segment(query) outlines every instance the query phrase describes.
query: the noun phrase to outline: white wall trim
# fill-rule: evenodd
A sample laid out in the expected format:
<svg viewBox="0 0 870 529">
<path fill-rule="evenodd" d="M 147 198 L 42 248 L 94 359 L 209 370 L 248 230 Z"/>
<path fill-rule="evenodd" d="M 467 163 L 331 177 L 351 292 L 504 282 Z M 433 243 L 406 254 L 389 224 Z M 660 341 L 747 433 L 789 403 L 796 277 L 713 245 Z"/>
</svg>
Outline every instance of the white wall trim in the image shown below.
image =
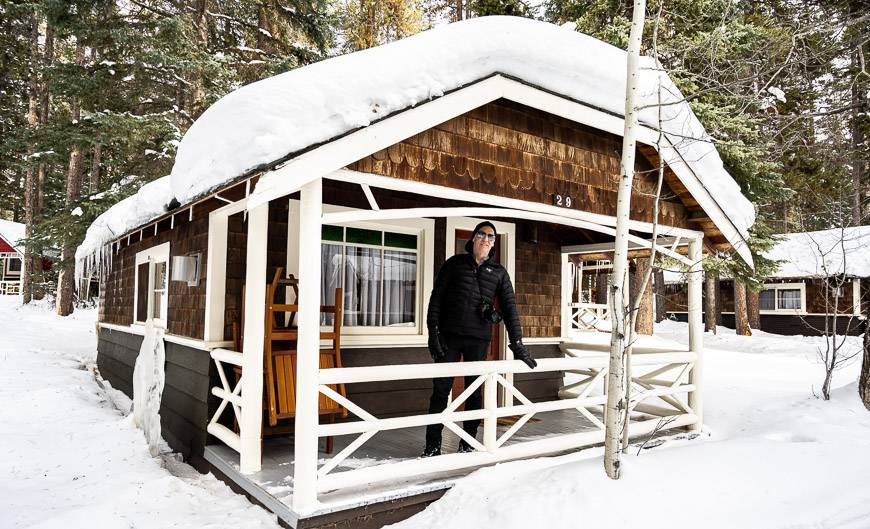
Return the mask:
<svg viewBox="0 0 870 529">
<path fill-rule="evenodd" d="M 233 346 L 231 341 L 224 341 L 210 342 L 168 333 L 163 335 L 166 341 L 187 347 L 205 351 L 211 351 L 212 349 L 229 347 Z M 145 325 L 135 324 L 126 326 L 104 322 L 97 322 L 98 327 L 134 335 L 144 336 L 145 330 Z"/>
</svg>

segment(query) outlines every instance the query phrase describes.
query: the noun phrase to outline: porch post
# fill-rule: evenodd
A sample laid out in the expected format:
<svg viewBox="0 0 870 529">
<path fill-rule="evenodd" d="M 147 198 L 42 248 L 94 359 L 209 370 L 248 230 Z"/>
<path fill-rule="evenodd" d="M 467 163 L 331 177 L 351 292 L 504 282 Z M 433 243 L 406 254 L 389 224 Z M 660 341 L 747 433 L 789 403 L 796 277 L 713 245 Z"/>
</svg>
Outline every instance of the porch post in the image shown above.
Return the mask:
<svg viewBox="0 0 870 529">
<path fill-rule="evenodd" d="M 318 408 L 319 397 L 318 382 L 319 375 L 320 315 L 322 192 L 322 179 L 318 178 L 302 187 L 299 220 L 299 256 L 306 256 L 299 263 L 298 325 L 297 384 L 294 449 L 294 479 L 292 505 L 295 512 L 309 512 L 316 504 L 316 489 L 318 450 L 318 440 L 317 431 L 319 419 Z"/>
<path fill-rule="evenodd" d="M 248 211 L 247 251 L 246 260 L 246 293 L 244 301 L 246 311 L 242 366 L 242 417 L 240 421 L 240 434 L 241 442 L 240 465 L 242 473 L 251 473 L 261 470 L 261 439 L 262 415 L 264 326 L 265 314 L 267 242 L 268 220 L 268 202 Z"/>
<path fill-rule="evenodd" d="M 688 315 L 689 337 L 689 350 L 697 355 L 695 363 L 689 374 L 689 384 L 693 384 L 696 388 L 688 396 L 689 405 L 699 420 L 689 428 L 694 431 L 700 431 L 703 424 L 702 375 L 703 343 L 702 308 L 702 237 L 692 239 L 688 247 L 688 256 L 692 263 L 689 269 L 688 278 Z"/>
<path fill-rule="evenodd" d="M 228 223 L 228 217 L 224 214 L 212 212 L 209 216 L 208 246 L 206 268 L 206 303 L 204 323 L 204 341 L 209 342 L 224 341 L 224 320 Z"/>
<path fill-rule="evenodd" d="M 566 340 L 571 330 L 572 310 L 569 306 L 572 300 L 572 296 L 574 285 L 574 279 L 572 273 L 572 265 L 569 254 L 562 253 L 561 256 L 561 320 L 561 337 Z"/>
</svg>

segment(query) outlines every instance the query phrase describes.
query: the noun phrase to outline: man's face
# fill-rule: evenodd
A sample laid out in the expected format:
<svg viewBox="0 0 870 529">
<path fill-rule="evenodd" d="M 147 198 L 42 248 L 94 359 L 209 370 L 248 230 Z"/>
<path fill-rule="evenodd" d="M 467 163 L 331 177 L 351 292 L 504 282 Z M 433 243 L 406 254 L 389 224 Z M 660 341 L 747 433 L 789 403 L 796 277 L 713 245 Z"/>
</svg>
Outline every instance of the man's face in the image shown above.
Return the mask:
<svg viewBox="0 0 870 529">
<path fill-rule="evenodd" d="M 491 249 L 495 243 L 495 232 L 490 226 L 482 226 L 474 235 L 473 244 L 474 258 L 479 262 L 488 256 Z"/>
</svg>

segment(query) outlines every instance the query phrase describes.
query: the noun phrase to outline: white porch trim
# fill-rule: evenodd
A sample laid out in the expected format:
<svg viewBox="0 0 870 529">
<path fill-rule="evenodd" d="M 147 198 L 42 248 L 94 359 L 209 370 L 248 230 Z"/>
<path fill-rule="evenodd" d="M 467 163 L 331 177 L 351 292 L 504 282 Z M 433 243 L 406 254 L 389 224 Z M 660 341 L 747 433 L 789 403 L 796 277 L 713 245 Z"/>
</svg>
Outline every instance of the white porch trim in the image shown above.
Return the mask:
<svg viewBox="0 0 870 529">
<path fill-rule="evenodd" d="M 370 154 L 497 99 L 504 98 L 618 135 L 622 134 L 623 118 L 496 74 L 424 104 L 401 112 L 302 154 L 263 175 L 251 197 L 253 206 L 297 191 L 309 181 L 326 175 Z M 716 201 L 669 141 L 664 138 L 660 154 L 696 200 L 741 256 L 751 264 L 752 259 L 745 241 Z M 643 143 L 657 147 L 658 132 L 649 126 L 640 125 L 638 139 Z M 629 229 L 651 233 L 652 224 L 632 222 Z M 636 226 L 646 224 L 646 229 Z"/>
</svg>

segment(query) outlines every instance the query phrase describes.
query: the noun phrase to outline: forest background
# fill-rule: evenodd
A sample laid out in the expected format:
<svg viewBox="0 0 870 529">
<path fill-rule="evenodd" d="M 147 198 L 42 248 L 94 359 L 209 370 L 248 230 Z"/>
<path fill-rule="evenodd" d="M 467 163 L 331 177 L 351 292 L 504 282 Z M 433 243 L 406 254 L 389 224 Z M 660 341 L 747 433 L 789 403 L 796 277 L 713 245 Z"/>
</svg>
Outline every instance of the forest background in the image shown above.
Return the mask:
<svg viewBox="0 0 870 529">
<path fill-rule="evenodd" d="M 218 98 L 248 83 L 330 57 L 390 42 L 453 20 L 504 13 L 564 24 L 626 49 L 633 3 L 625 0 L 545 0 L 540 4 L 504 0 L 2 0 L 0 10 L 0 217 L 27 224 L 23 302 L 49 294 L 55 295 L 59 314 L 69 314 L 76 300 L 72 282 L 73 252 L 96 216 L 143 185 L 170 172 L 179 140 L 197 117 Z M 775 234 L 870 223 L 870 69 L 870 0 L 649 0 L 643 53 L 655 56 L 669 72 L 716 143 L 727 168 L 759 211 L 751 242 L 759 264 L 755 272 L 724 255 L 704 265 L 710 272 L 734 275 L 753 290 L 773 266 L 758 256 L 775 241 Z M 55 261 L 49 271 L 42 262 Z"/>
</svg>

